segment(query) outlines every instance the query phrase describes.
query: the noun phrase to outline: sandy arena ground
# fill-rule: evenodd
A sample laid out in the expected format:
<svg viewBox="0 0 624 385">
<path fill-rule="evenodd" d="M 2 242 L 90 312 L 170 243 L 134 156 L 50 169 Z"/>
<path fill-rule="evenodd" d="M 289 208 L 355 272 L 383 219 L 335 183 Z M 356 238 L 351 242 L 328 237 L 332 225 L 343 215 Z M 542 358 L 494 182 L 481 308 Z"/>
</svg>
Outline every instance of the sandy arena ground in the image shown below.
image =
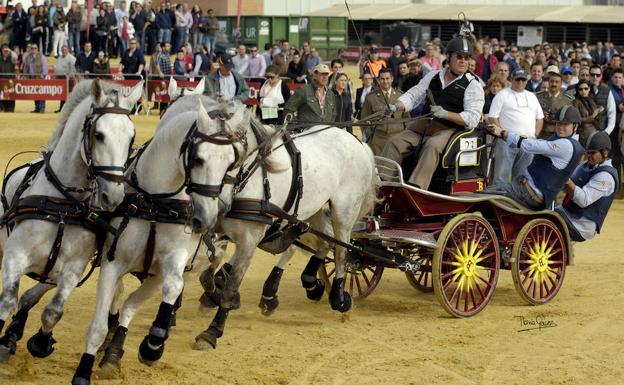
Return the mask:
<svg viewBox="0 0 624 385">
<path fill-rule="evenodd" d="M 510 272 L 502 271 L 494 297 L 484 312 L 470 319 L 449 318 L 432 295 L 418 292 L 409 285 L 402 273 L 387 270 L 377 290 L 366 300 L 356 304 L 349 321 L 342 323 L 338 315 L 330 310 L 326 297 L 319 303 L 308 302 L 300 285 L 299 275 L 307 259 L 299 255 L 284 275 L 280 294 L 281 308 L 268 319 L 259 313 L 257 306 L 263 281 L 276 261 L 275 257 L 259 251 L 242 286 L 242 308 L 231 314 L 226 332 L 215 351 L 203 352 L 191 350 L 195 336 L 208 326 L 213 314 L 198 312 L 200 286 L 195 278 L 187 282 L 183 306 L 178 315 L 178 323 L 167 342 L 164 357 L 157 366 L 150 368 L 139 363 L 136 357 L 139 344 L 151 324 L 160 300 L 155 298 L 148 302 L 132 323 L 127 341 L 121 380 L 95 380 L 95 384 L 291 384 L 295 385 L 318 384 L 585 384 L 624 384 L 624 305 L 622 248 L 624 244 L 620 232 L 624 225 L 624 202 L 616 201 L 602 233 L 596 240 L 576 246 L 576 265 L 568 269 L 562 290 L 552 302 L 540 307 L 526 306 L 515 292 Z M 46 359 L 32 358 L 26 350 L 25 341 L 39 329 L 42 303 L 32 311 L 25 335 L 9 365 L 0 366 L 0 384 L 68 384 L 84 348 L 84 339 L 94 305 L 96 276 L 84 286 L 76 290 L 67 304 L 63 318 L 54 331 L 56 352 Z M 12 153 L 29 149 L 34 151 L 46 143 L 54 125 L 56 114 L 29 114 L 32 102 L 18 104 L 19 114 L 0 114 L 0 165 L 4 166 Z M 134 116 L 140 143 L 149 137 L 157 123 L 157 117 Z M 555 328 L 521 332 L 520 316 L 533 321 L 537 317 L 557 323 Z M 22 291 L 34 283 L 30 279 L 23 279 Z M 127 287 L 136 287 L 135 278 L 126 278 Z M 58 105 L 49 101 L 46 110 L 53 111 Z"/>
</svg>

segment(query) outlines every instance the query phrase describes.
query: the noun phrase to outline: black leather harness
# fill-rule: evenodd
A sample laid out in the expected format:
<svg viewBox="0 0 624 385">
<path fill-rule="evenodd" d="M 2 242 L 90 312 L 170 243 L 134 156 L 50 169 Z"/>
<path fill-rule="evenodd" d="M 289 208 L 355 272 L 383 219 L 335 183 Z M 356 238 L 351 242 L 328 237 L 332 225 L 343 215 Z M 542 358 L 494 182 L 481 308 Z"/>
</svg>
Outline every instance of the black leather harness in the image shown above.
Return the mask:
<svg viewBox="0 0 624 385">
<path fill-rule="evenodd" d="M 123 217 L 107 254 L 107 260 L 114 261 L 116 249 L 119 238 L 127 226 L 131 218 L 137 218 L 149 221 L 150 229 L 146 245 L 142 272 L 133 272 L 141 281 L 148 277 L 153 261 L 156 242 L 156 223 L 164 223 L 186 225 L 193 214 L 192 201 L 189 199 L 183 200 L 171 198 L 184 190 L 188 194 L 193 193 L 208 197 L 218 198 L 225 184 L 234 184 L 237 179 L 226 173 L 220 185 L 211 185 L 192 182 L 191 173 L 192 169 L 195 165 L 195 159 L 198 145 L 205 142 L 221 145 L 230 145 L 234 147 L 235 162 L 228 168 L 228 172 L 238 167 L 244 156 L 240 155 L 235 147 L 235 143 L 242 143 L 246 146 L 245 137 L 228 135 L 223 129 L 216 133 L 207 135 L 199 131 L 195 121 L 185 136 L 180 149 L 185 176 L 183 184 L 173 192 L 161 193 L 149 193 L 141 187 L 135 170 L 142 155 L 150 142 L 146 143 L 138 152 L 132 163 L 134 167 L 130 173 L 130 180 L 125 181 L 138 193 L 127 194 L 122 204 L 118 207 L 113 216 L 118 217 Z M 186 267 L 187 271 L 191 269 L 199 247 L 198 245 L 190 265 Z M 219 116 L 223 125 L 225 124 L 225 117 Z"/>
<path fill-rule="evenodd" d="M 77 187 L 64 185 L 60 180 L 50 164 L 52 152 L 44 152 L 41 160 L 21 166 L 9 173 L 3 182 L 2 193 L 2 202 L 5 212 L 0 221 L 0 226 L 6 226 L 8 235 L 17 222 L 25 220 L 42 220 L 57 223 L 57 232 L 42 275 L 32 272 L 28 276 L 42 283 L 53 284 L 49 279 L 49 275 L 57 261 L 62 242 L 66 224 L 81 226 L 96 235 L 97 251 L 90 270 L 86 276 L 79 282 L 78 286 L 82 285 L 89 277 L 99 263 L 102 247 L 107 232 L 115 233 L 115 229 L 110 226 L 106 216 L 90 208 L 88 201 L 77 198 L 72 194 L 82 194 L 94 192 L 94 187 Z M 82 149 L 87 167 L 87 180 L 93 183 L 97 183 L 96 178 L 100 177 L 109 181 L 121 183 L 123 179 L 123 174 L 112 174 L 108 171 L 124 171 L 126 167 L 109 165 L 101 166 L 94 165 L 92 152 L 95 139 L 96 122 L 102 116 L 107 113 L 129 115 L 131 111 L 117 107 L 92 108 L 84 123 L 82 130 Z M 58 198 L 41 195 L 31 195 L 22 198 L 23 193 L 30 187 L 34 179 L 42 168 L 47 179 L 64 198 Z M 6 183 L 15 173 L 24 168 L 28 168 L 10 203 L 6 197 Z"/>
<path fill-rule="evenodd" d="M 301 233 L 296 231 L 295 225 L 299 223 L 297 219 L 299 204 L 303 194 L 303 185 L 301 155 L 289 133 L 281 130 L 283 145 L 289 155 L 291 161 L 292 175 L 290 188 L 283 209 L 270 202 L 271 195 L 267 169 L 263 163 L 264 159 L 272 152 L 273 137 L 260 144 L 258 154 L 247 169 L 243 171 L 241 180 L 236 186 L 236 191 L 240 191 L 244 188 L 250 177 L 259 167 L 261 171 L 263 182 L 263 199 L 234 198 L 230 210 L 225 216 L 232 218 L 263 223 L 271 226 L 265 231 L 265 236 L 260 242 L 259 247 L 274 254 L 284 251 L 269 247 L 270 243 L 286 235 L 294 241 Z M 260 137 L 258 123 L 252 120 L 252 128 L 257 139 Z M 280 249 L 287 247 L 283 245 L 278 248 Z M 292 210 L 293 214 L 287 214 Z"/>
</svg>

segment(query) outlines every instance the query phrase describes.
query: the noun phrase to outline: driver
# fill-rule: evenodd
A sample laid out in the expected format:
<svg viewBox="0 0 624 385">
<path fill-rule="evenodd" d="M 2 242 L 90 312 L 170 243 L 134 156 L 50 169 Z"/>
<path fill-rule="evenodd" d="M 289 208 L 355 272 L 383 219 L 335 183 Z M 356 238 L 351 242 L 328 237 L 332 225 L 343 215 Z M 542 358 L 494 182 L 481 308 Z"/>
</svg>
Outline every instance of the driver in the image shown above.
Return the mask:
<svg viewBox="0 0 624 385">
<path fill-rule="evenodd" d="M 569 180 L 565 184 L 568 195 L 561 206 L 554 208 L 566 221 L 572 240 L 579 242 L 592 239 L 600 230 L 609 209 L 612 203 L 619 184 L 617 170 L 612 166 L 610 157 L 611 141 L 609 135 L 603 131 L 598 131 L 589 137 L 586 150 L 587 161 L 578 166 Z"/>
<path fill-rule="evenodd" d="M 572 137 L 582 120 L 578 109 L 572 106 L 564 106 L 555 116 L 556 125 L 555 134 L 546 139 L 529 139 L 512 132 L 505 131 L 495 124 L 491 124 L 487 127 L 493 135 L 499 137 L 509 145 L 535 155 L 532 162 L 522 174 L 514 176 L 513 180 L 502 184 L 495 189 L 489 189 L 485 192 L 505 195 L 517 201 L 531 209 L 538 210 L 550 208 L 556 196 L 563 188 L 567 180 L 579 164 L 584 151 L 580 143 Z"/>
<path fill-rule="evenodd" d="M 473 47 L 466 37 L 459 36 L 454 38 L 447 44 L 445 52 L 449 65 L 443 69 L 431 71 L 415 86 L 411 88 L 389 107 L 391 111 L 403 110 L 410 111 L 425 100 L 424 114 L 430 113 L 434 116 L 433 120 L 425 119 L 418 120 L 406 130 L 392 137 L 386 144 L 381 155 L 398 163 L 417 146 L 422 143 L 418 163 L 409 178 L 408 183 L 427 190 L 438 164 L 440 155 L 446 146 L 451 136 L 459 130 L 471 129 L 477 126 L 480 120 L 484 102 L 484 92 L 477 77 L 468 70 L 468 64 L 473 55 Z"/>
</svg>

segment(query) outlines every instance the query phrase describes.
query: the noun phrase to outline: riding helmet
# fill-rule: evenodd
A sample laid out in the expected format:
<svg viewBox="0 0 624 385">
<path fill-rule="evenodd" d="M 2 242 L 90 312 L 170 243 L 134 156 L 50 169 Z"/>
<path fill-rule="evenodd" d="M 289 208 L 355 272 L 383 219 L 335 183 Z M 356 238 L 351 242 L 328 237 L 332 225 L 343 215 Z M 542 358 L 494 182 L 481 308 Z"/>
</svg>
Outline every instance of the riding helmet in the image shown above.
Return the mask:
<svg viewBox="0 0 624 385">
<path fill-rule="evenodd" d="M 453 52 L 458 53 L 467 54 L 471 57 L 473 57 L 474 53 L 472 45 L 470 41 L 464 37 L 458 36 L 449 41 L 447 45 L 446 44 L 445 55 L 449 58 Z"/>
<path fill-rule="evenodd" d="M 612 146 L 611 140 L 609 136 L 606 132 L 602 131 L 598 131 L 591 134 L 587 140 L 586 149 L 588 151 L 592 151 L 611 150 Z"/>
<path fill-rule="evenodd" d="M 557 112 L 554 120 L 557 122 L 569 123 L 573 123 L 580 124 L 582 120 L 579 110 L 573 106 L 564 106 Z"/>
</svg>

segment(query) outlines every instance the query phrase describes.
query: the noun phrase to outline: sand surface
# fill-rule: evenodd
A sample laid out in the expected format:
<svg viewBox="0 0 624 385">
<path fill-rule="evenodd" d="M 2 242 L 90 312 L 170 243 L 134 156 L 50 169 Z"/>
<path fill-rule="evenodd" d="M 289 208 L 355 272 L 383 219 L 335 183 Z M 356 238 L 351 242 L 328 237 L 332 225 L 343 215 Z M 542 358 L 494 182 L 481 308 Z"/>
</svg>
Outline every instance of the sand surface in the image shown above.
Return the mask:
<svg viewBox="0 0 624 385">
<path fill-rule="evenodd" d="M 131 325 L 120 380 L 95 380 L 94 384 L 351 384 L 624 384 L 624 323 L 623 256 L 624 203 L 616 200 L 601 234 L 593 241 L 575 246 L 576 265 L 568 268 L 562 290 L 551 303 L 538 307 L 525 305 L 515 291 L 510 272 L 502 271 L 493 299 L 482 313 L 470 319 L 449 318 L 432 294 L 423 294 L 412 288 L 401 272 L 387 270 L 375 292 L 367 299 L 356 304 L 349 320 L 345 322 L 329 307 L 326 296 L 318 303 L 309 302 L 300 286 L 299 275 L 308 257 L 298 254 L 282 278 L 279 310 L 269 318 L 261 315 L 257 306 L 263 281 L 277 259 L 263 252 L 257 253 L 241 289 L 242 308 L 231 314 L 225 334 L 214 351 L 203 352 L 191 350 L 195 336 L 208 326 L 213 314 L 198 311 L 198 301 L 201 289 L 196 278 L 187 282 L 182 309 L 178 313 L 178 323 L 167 342 L 164 357 L 155 367 L 144 366 L 136 359 L 138 346 L 150 326 L 160 301 L 158 296 L 146 303 Z M 51 298 L 50 292 L 31 313 L 24 337 L 9 365 L 0 365 L 0 384 L 68 384 L 84 348 L 85 335 L 94 307 L 96 280 L 95 275 L 87 284 L 74 292 L 67 304 L 63 318 L 55 328 L 56 352 L 46 359 L 32 358 L 26 350 L 25 341 L 39 329 L 42 304 Z M 0 114 L 0 165 L 4 166 L 12 153 L 24 150 L 35 150 L 45 144 L 54 126 L 55 114 L 27 114 L 32 107 L 30 102 L 17 105 L 22 113 Z M 149 137 L 157 123 L 157 117 L 134 116 L 138 144 Z M 541 319 L 555 322 L 557 327 L 522 332 L 521 317 L 527 320 Z M 130 277 L 125 280 L 128 288 L 136 287 L 136 280 Z M 22 291 L 34 284 L 32 280 L 23 279 Z M 49 102 L 46 110 L 56 109 L 56 103 Z"/>
</svg>

